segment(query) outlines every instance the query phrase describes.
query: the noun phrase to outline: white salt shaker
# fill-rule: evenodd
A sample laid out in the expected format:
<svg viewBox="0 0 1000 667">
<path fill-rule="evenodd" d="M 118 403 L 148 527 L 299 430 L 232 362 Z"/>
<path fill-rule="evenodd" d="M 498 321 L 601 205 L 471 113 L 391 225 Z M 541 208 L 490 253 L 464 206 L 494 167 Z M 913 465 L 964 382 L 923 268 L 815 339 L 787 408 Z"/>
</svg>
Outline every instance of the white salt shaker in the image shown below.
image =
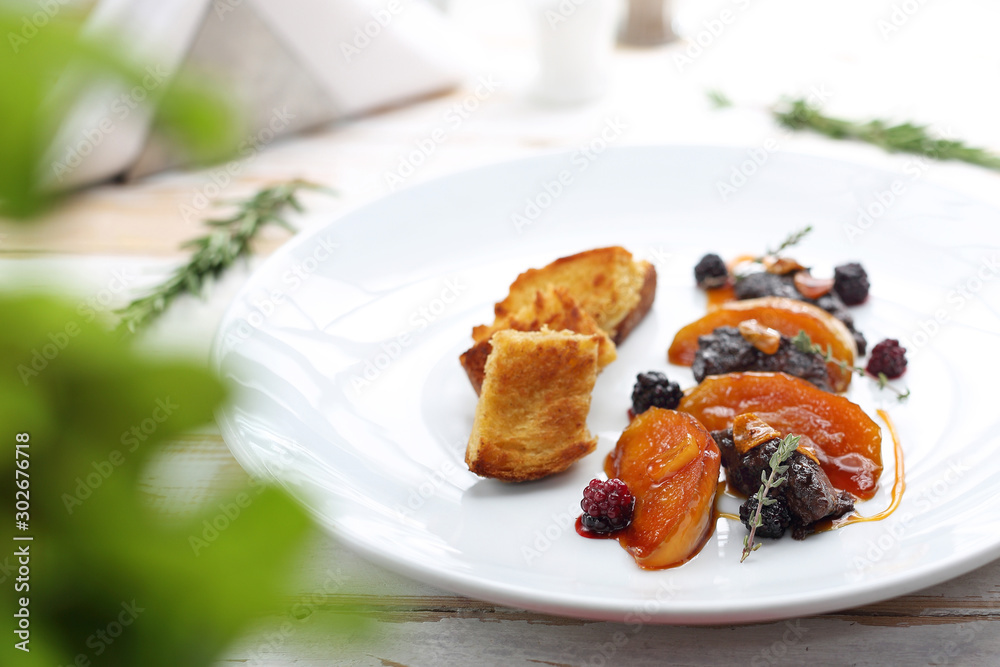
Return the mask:
<svg viewBox="0 0 1000 667">
<path fill-rule="evenodd" d="M 538 41 L 539 74 L 534 91 L 535 97 L 548 102 L 568 104 L 584 102 L 599 97 L 606 91 L 610 75 L 611 62 L 621 11 L 621 0 L 528 0 L 534 16 Z"/>
</svg>

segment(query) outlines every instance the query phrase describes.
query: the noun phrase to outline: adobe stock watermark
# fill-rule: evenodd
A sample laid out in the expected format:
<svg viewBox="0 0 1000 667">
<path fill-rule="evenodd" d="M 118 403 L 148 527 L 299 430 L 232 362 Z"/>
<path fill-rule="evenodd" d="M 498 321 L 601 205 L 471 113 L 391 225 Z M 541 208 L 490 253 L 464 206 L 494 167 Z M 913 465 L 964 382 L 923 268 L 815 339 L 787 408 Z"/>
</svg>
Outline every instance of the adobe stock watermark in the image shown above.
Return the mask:
<svg viewBox="0 0 1000 667">
<path fill-rule="evenodd" d="M 103 116 L 96 126 L 84 130 L 76 142 L 67 147 L 62 158 L 52 163 L 52 171 L 57 181 L 61 183 L 67 175 L 82 164 L 85 158 L 91 154 L 110 135 L 117 129 L 119 123 L 125 121 L 134 110 L 142 105 L 151 94 L 167 80 L 169 73 L 164 67 L 158 66 L 146 66 L 144 75 L 140 83 L 113 99 L 108 108 L 108 114 Z"/>
<path fill-rule="evenodd" d="M 559 0 L 555 6 L 549 8 L 544 11 L 543 15 L 551 30 L 555 30 L 572 17 L 580 6 L 594 0 Z"/>
<path fill-rule="evenodd" d="M 907 159 L 902 166 L 902 172 L 907 177 L 894 179 L 886 188 L 876 191 L 868 201 L 857 207 L 855 220 L 851 223 L 844 223 L 843 228 L 849 242 L 854 243 L 891 210 L 910 190 L 911 184 L 923 178 L 934 165 L 937 152 L 934 144 L 927 144 L 921 148 L 928 154 Z M 952 139 L 954 135 L 950 127 L 940 133 L 944 139 Z"/>
<path fill-rule="evenodd" d="M 794 621 L 785 621 L 783 625 L 785 629 L 781 637 L 759 651 L 750 661 L 751 667 L 765 667 L 771 665 L 787 664 L 786 660 L 790 649 L 800 644 L 804 636 L 809 632 L 808 628 L 802 626 L 802 620 L 798 619 Z"/>
<path fill-rule="evenodd" d="M 953 664 L 962 664 L 955 661 L 976 638 L 982 632 L 991 628 L 995 621 L 983 620 L 968 622 L 961 622 L 956 629 L 956 639 L 943 642 L 940 646 L 933 649 L 928 653 L 928 664 L 937 667 L 941 667 Z"/>
<path fill-rule="evenodd" d="M 157 399 L 149 417 L 132 426 L 121 434 L 120 441 L 124 450 L 117 449 L 111 450 L 105 459 L 91 462 L 92 470 L 85 475 L 75 477 L 76 485 L 72 492 L 64 492 L 61 497 L 68 514 L 72 515 L 74 511 L 93 495 L 114 472 L 125 463 L 128 454 L 133 453 L 157 431 L 160 425 L 168 420 L 180 406 L 168 396 L 162 399 Z"/>
<path fill-rule="evenodd" d="M 358 395 L 379 379 L 382 375 L 415 341 L 429 326 L 442 317 L 449 308 L 469 288 L 457 276 L 444 279 L 444 284 L 437 296 L 411 313 L 407 321 L 409 326 L 394 337 L 380 344 L 377 352 L 363 363 L 351 378 L 351 386 Z"/>
<path fill-rule="evenodd" d="M 210 207 L 221 194 L 258 154 L 261 150 L 273 141 L 296 118 L 296 114 L 289 111 L 287 107 L 273 109 L 266 126 L 244 138 L 237 148 L 238 157 L 210 171 L 208 175 L 210 180 L 198 188 L 190 201 L 180 205 L 179 209 L 182 219 L 186 222 L 196 221 L 202 217 L 204 211 Z"/>
<path fill-rule="evenodd" d="M 0 584 L 5 583 L 9 577 L 17 572 L 17 565 L 11 561 L 9 554 L 4 556 L 2 563 L 0 563 Z"/>
<path fill-rule="evenodd" d="M 537 192 L 527 197 L 522 208 L 511 214 L 510 220 L 519 234 L 537 222 L 544 212 L 552 207 L 559 198 L 573 186 L 578 175 L 583 173 L 606 152 L 608 148 L 619 140 L 630 127 L 619 115 L 605 120 L 604 124 L 595 137 L 578 148 L 570 157 L 570 168 L 563 169 L 540 184 Z"/>
<path fill-rule="evenodd" d="M 665 609 L 678 594 L 678 589 L 672 576 L 664 580 L 659 580 L 655 591 L 633 607 L 625 617 L 624 622 L 628 627 L 626 631 L 617 631 L 605 642 L 596 647 L 595 651 L 581 664 L 587 667 L 602 667 L 615 666 L 622 664 L 618 654 L 656 618 L 659 613 Z"/>
<path fill-rule="evenodd" d="M 97 629 L 86 639 L 85 644 L 90 651 L 78 653 L 71 664 L 75 667 L 89 667 L 92 658 L 98 658 L 104 654 L 124 632 L 126 628 L 132 625 L 145 609 L 138 606 L 136 600 L 134 599 L 129 602 L 124 601 L 120 604 L 121 610 L 112 621 L 105 626 Z"/>
<path fill-rule="evenodd" d="M 432 497 L 456 475 L 462 476 L 468 470 L 463 466 L 458 465 L 451 460 L 445 460 L 439 467 L 424 474 L 421 482 L 411 489 L 407 497 L 405 506 L 397 504 L 394 509 L 402 516 L 410 516 L 424 506 L 428 500 Z M 468 442 L 462 440 L 456 440 L 446 447 L 446 451 L 457 453 L 464 453 Z"/>
<path fill-rule="evenodd" d="M 244 663 L 245 667 L 254 667 L 258 665 L 272 665 L 274 658 L 273 653 L 282 649 L 288 641 L 318 608 L 329 604 L 327 598 L 340 592 L 345 588 L 349 580 L 339 568 L 334 571 L 329 569 L 325 571 L 326 578 L 320 586 L 319 591 L 304 597 L 291 606 L 288 612 L 296 621 L 285 619 L 275 630 L 260 633 L 261 641 L 254 648 L 250 650 Z"/>
<path fill-rule="evenodd" d="M 225 20 L 226 15 L 234 11 L 243 5 L 243 0 L 213 0 L 213 11 L 220 22 Z"/>
<path fill-rule="evenodd" d="M 542 529 L 537 529 L 533 532 L 530 544 L 521 546 L 521 554 L 526 564 L 530 565 L 550 549 L 554 543 L 560 539 L 567 531 L 575 534 L 575 523 L 581 512 L 579 501 L 574 501 L 569 504 L 564 512 L 555 512 L 550 514 L 550 522 Z"/>
<path fill-rule="evenodd" d="M 82 330 L 79 321 L 71 320 L 65 323 L 61 329 L 49 333 L 46 339 L 31 350 L 30 360 L 17 366 L 18 374 L 25 386 L 47 369 L 52 362 L 69 346 L 74 338 L 80 334 Z M 93 295 L 77 303 L 76 311 L 84 323 L 90 323 L 102 313 L 110 308 L 116 297 L 128 288 L 135 278 L 127 267 L 114 271 L 106 286 Z"/>
<path fill-rule="evenodd" d="M 905 347 L 912 359 L 937 336 L 945 325 L 951 320 L 954 314 L 962 311 L 988 283 L 996 279 L 1000 272 L 1000 253 L 994 253 L 990 256 L 983 258 L 975 272 L 946 294 L 946 307 L 937 308 L 929 318 L 920 319 L 919 330 L 907 336 L 900 337 L 901 346 Z"/>
<path fill-rule="evenodd" d="M 471 92 L 459 101 L 451 105 L 443 114 L 441 123 L 436 126 L 425 136 L 413 142 L 413 148 L 399 157 L 397 167 L 384 173 L 384 180 L 390 191 L 394 191 L 419 170 L 437 151 L 440 146 L 448 141 L 452 133 L 458 130 L 503 84 L 492 75 L 480 77 Z"/>
<path fill-rule="evenodd" d="M 646 256 L 649 262 L 653 264 L 659 272 L 666 269 L 676 258 L 675 254 L 661 245 L 659 246 L 651 246 L 647 247 Z"/>
<path fill-rule="evenodd" d="M 737 21 L 741 12 L 748 10 L 752 4 L 750 0 L 732 0 L 731 4 L 735 6 L 736 10 L 728 8 L 721 10 L 716 17 L 703 20 L 700 30 L 688 39 L 689 43 L 683 52 L 675 53 L 673 59 L 678 72 L 683 73 L 684 69 L 691 65 L 716 43 L 719 38 Z"/>
<path fill-rule="evenodd" d="M 37 11 L 23 15 L 19 32 L 8 32 L 7 38 L 13 52 L 15 54 L 32 39 L 58 14 L 65 5 L 69 4 L 72 0 L 36 0 Z"/>
<path fill-rule="evenodd" d="M 250 312 L 239 319 L 235 326 L 229 327 L 223 340 L 228 350 L 247 340 L 277 312 L 285 303 L 287 298 L 300 288 L 322 265 L 334 256 L 340 245 L 328 234 L 317 238 L 313 251 L 307 257 L 291 262 L 287 270 L 283 272 L 281 278 L 284 289 L 271 290 L 263 296 L 253 299 Z"/>
<path fill-rule="evenodd" d="M 973 468 L 961 461 L 949 461 L 947 470 L 915 499 L 916 513 L 907 511 L 886 526 L 881 535 L 873 540 L 868 540 L 864 556 L 855 556 L 852 561 L 855 572 L 861 575 L 894 551 L 906 534 L 915 524 L 919 516 L 931 510 L 942 502 L 950 489 Z"/>
<path fill-rule="evenodd" d="M 200 533 L 188 535 L 188 543 L 196 557 L 217 540 L 242 514 L 268 486 L 259 480 L 251 477 L 248 482 L 249 491 L 241 491 L 231 498 L 218 503 L 216 513 L 212 516 L 203 520 Z"/>
<path fill-rule="evenodd" d="M 766 139 L 760 147 L 748 149 L 746 153 L 746 158 L 731 168 L 728 178 L 716 180 L 716 189 L 722 201 L 726 202 L 741 189 L 747 185 L 768 163 L 772 157 L 780 148 L 783 142 L 791 136 L 792 130 L 782 127 L 775 135 Z M 834 95 L 822 84 L 817 86 L 812 86 L 805 98 L 807 106 L 811 108 L 819 108 Z"/>
<path fill-rule="evenodd" d="M 371 19 L 362 25 L 355 27 L 351 42 L 341 41 L 339 45 L 341 53 L 348 64 L 360 56 L 364 50 L 368 48 L 409 4 L 408 0 L 387 0 L 382 8 L 370 10 Z"/>
<path fill-rule="evenodd" d="M 893 4 L 888 17 L 881 18 L 875 23 L 882 37 L 883 41 L 887 41 L 910 21 L 922 8 L 928 4 L 928 0 L 904 0 L 901 2 Z"/>
</svg>

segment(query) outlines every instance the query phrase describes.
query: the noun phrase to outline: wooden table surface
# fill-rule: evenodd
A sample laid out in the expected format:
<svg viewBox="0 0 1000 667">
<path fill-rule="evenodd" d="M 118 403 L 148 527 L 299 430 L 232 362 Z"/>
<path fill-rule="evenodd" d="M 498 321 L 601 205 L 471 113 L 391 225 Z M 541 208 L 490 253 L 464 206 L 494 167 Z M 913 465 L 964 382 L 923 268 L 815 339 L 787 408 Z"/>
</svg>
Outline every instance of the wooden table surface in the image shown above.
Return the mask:
<svg viewBox="0 0 1000 667">
<path fill-rule="evenodd" d="M 835 3 L 760 2 L 674 3 L 691 37 L 728 6 L 737 19 L 688 65 L 678 60 L 694 42 L 681 42 L 662 49 L 618 51 L 612 91 L 594 104 L 548 108 L 530 101 L 533 54 L 523 5 L 499 0 L 466 0 L 453 3 L 455 19 L 475 40 L 475 57 L 470 57 L 471 86 L 453 93 L 276 143 L 245 164 L 221 196 L 233 198 L 273 181 L 302 177 L 331 185 L 341 193 L 337 199 L 308 195 L 310 214 L 298 221 L 307 228 L 390 192 L 384 175 L 440 124 L 448 108 L 468 98 L 478 76 L 494 76 L 500 84 L 406 182 L 406 186 L 477 165 L 588 143 L 610 119 L 627 127 L 620 143 L 721 143 L 758 147 L 773 138 L 781 149 L 826 155 L 899 171 L 906 160 L 868 147 L 788 134 L 776 129 L 760 106 L 786 94 L 826 88 L 831 112 L 856 116 L 890 115 L 924 121 L 978 144 L 1000 149 L 1000 124 L 996 123 L 995 73 L 1000 70 L 1000 51 L 992 34 L 1000 16 L 996 3 L 971 0 L 923 4 L 888 36 L 878 22 L 891 19 L 894 2 L 851 0 Z M 268 620 L 233 646 L 219 665 L 609 665 L 710 664 L 791 665 L 1000 665 L 1000 560 L 934 588 L 860 608 L 791 621 L 739 627 L 695 628 L 615 624 L 548 616 L 462 597 L 386 571 L 345 550 L 329 537 L 317 536 L 303 563 L 297 591 L 289 600 L 289 613 Z M 166 173 L 134 184 L 101 186 L 76 195 L 43 223 L 27 230 L 0 224 L 0 278 L 7 284 L 61 285 L 90 300 L 110 292 L 113 306 L 163 276 L 179 258 L 178 243 L 200 232 L 199 218 L 188 213 L 211 180 L 211 171 Z M 215 430 L 210 428 L 170 445 L 163 465 L 144 482 L 155 502 L 179 507 L 204 501 L 215 488 L 240 481 L 244 474 Z M 257 261 L 213 286 L 205 301 L 184 300 L 150 332 L 144 344 L 204 354 L 222 310 Z M 928 179 L 1000 205 L 1000 175 L 964 165 L 940 164 L 929 170 Z M 334 641 L 323 627 L 346 603 L 358 603 L 373 622 L 367 634 Z M 724 111 L 711 111 L 704 94 L 707 88 L 721 88 L 744 106 Z M 273 230 L 257 246 L 263 258 L 289 237 Z"/>
</svg>

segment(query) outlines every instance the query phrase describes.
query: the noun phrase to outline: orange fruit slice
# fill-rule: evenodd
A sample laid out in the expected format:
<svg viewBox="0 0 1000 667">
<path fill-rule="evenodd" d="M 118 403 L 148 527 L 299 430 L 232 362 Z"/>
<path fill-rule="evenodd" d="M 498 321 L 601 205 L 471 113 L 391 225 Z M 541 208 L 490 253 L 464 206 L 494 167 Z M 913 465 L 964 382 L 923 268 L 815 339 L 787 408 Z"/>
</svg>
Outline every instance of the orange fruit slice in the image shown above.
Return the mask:
<svg viewBox="0 0 1000 667">
<path fill-rule="evenodd" d="M 692 365 L 698 346 L 698 338 L 709 333 L 722 326 L 737 326 L 743 321 L 752 319 L 791 338 L 803 330 L 812 341 L 825 351 L 828 345 L 834 359 L 845 362 L 849 368 L 842 368 L 838 362 L 828 362 L 827 368 L 830 385 L 837 392 L 845 392 L 850 384 L 856 352 L 856 346 L 853 337 L 845 325 L 829 313 L 814 305 L 793 299 L 778 297 L 766 297 L 755 299 L 726 302 L 699 319 L 678 331 L 668 351 L 668 359 L 671 363 L 688 366 Z"/>
</svg>

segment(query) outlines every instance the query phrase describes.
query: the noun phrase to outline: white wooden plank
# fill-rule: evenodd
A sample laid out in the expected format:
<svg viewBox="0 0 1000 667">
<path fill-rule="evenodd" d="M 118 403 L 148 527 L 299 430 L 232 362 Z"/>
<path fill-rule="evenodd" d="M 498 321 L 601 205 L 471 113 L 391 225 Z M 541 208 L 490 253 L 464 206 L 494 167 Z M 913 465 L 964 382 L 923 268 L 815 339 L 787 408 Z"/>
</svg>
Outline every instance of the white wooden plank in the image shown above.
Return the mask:
<svg viewBox="0 0 1000 667">
<path fill-rule="evenodd" d="M 733 664 L 752 665 L 935 665 L 995 666 L 1000 647 L 1000 617 L 978 621 L 897 625 L 890 626 L 858 619 L 822 617 L 743 627 L 698 628 L 628 625 L 536 617 L 519 618 L 502 615 L 466 618 L 428 613 L 380 614 L 366 637 L 356 635 L 336 640 L 324 628 L 323 611 L 306 619 L 289 624 L 281 641 L 269 644 L 251 638 L 237 645 L 218 665 L 222 667 L 243 664 L 312 666 L 325 665 L 424 665 L 466 667 L 470 665 L 687 665 L 696 666 Z"/>
</svg>

